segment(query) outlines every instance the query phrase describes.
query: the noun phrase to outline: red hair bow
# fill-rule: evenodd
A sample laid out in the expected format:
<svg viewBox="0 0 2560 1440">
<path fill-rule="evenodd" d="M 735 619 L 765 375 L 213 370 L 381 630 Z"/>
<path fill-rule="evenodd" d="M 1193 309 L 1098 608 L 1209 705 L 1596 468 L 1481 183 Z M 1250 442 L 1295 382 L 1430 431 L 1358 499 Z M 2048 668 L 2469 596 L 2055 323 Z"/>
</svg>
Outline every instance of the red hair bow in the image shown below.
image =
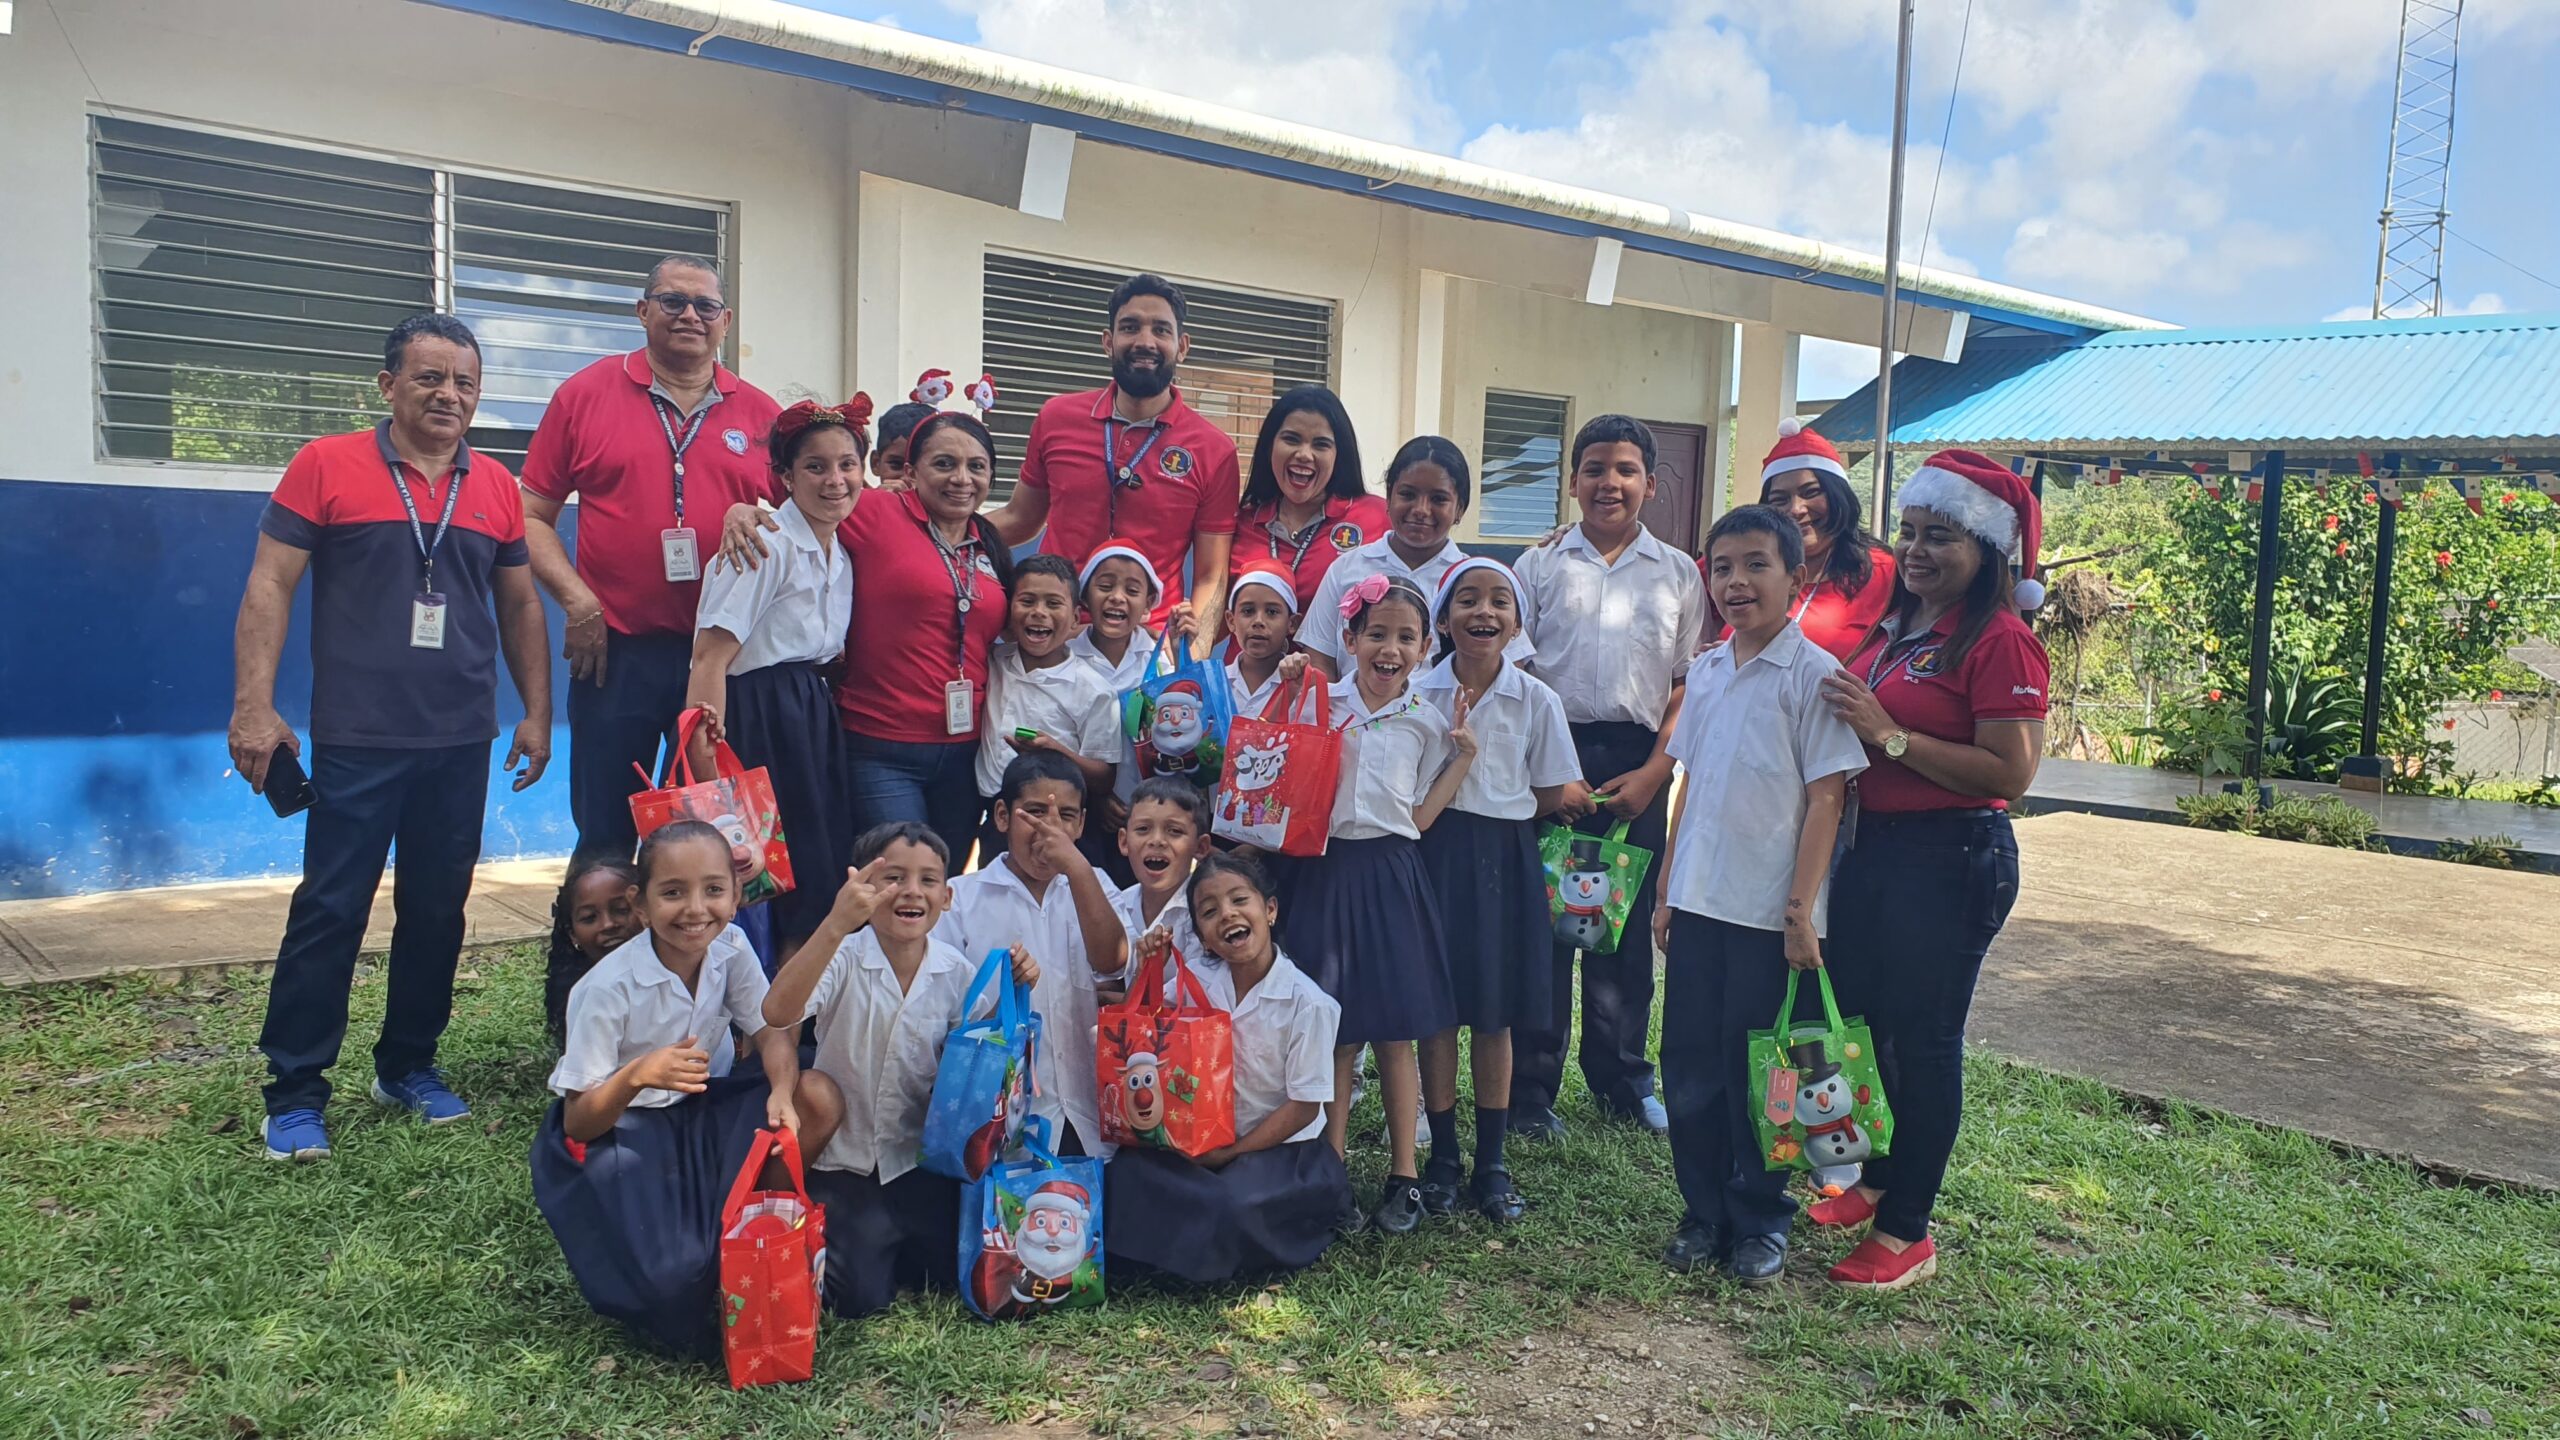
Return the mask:
<svg viewBox="0 0 2560 1440">
<path fill-rule="evenodd" d="M 825 406 L 813 400 L 803 399 L 783 409 L 776 418 L 773 429 L 777 438 L 787 440 L 814 426 L 841 426 L 850 429 L 867 449 L 868 427 L 874 405 L 866 393 L 858 392 L 843 405 Z"/>
</svg>

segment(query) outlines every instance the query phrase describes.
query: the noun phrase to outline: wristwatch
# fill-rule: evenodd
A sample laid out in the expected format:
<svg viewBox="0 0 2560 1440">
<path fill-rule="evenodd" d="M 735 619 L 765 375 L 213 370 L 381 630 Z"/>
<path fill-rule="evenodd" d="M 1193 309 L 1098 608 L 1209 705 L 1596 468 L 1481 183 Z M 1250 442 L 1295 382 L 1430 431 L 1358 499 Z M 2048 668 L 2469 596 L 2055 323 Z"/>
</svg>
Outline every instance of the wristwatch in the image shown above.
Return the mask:
<svg viewBox="0 0 2560 1440">
<path fill-rule="evenodd" d="M 1901 759 L 1907 752 L 1910 737 L 1907 730 L 1898 729 L 1885 736 L 1881 748 L 1888 758 Z"/>
</svg>

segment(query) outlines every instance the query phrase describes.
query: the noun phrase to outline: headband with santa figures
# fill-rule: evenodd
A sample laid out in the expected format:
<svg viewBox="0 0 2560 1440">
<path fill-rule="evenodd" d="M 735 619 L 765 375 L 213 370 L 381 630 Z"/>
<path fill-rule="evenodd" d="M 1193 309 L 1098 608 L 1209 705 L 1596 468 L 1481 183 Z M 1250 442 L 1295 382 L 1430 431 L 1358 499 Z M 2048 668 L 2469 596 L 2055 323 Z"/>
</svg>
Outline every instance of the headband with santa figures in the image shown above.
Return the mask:
<svg viewBox="0 0 2560 1440">
<path fill-rule="evenodd" d="M 933 427 L 944 422 L 971 421 L 983 432 L 984 417 L 996 407 L 998 392 L 990 374 L 985 374 L 956 391 L 969 408 L 942 409 L 941 405 L 955 394 L 955 388 L 948 370 L 930 369 L 922 373 L 908 398 L 910 402 L 933 407 L 934 413 L 923 418 L 909 431 L 910 456 L 920 453 L 925 439 Z"/>
</svg>

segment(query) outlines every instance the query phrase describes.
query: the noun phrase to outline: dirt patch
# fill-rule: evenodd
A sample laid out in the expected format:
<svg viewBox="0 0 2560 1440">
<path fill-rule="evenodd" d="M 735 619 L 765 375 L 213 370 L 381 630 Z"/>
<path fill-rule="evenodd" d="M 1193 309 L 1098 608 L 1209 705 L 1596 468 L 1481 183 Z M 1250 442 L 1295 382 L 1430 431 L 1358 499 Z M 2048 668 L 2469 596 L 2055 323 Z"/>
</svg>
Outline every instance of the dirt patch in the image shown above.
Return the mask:
<svg viewBox="0 0 2560 1440">
<path fill-rule="evenodd" d="M 1406 1432 L 1445 1437 L 1689 1436 L 1705 1431 L 1718 1407 L 1754 1370 L 1736 1329 L 1692 1315 L 1624 1310 L 1586 1312 L 1561 1332 L 1532 1336 L 1490 1357 L 1462 1356 L 1438 1373 L 1452 1394 L 1444 1408 L 1399 1417 Z"/>
</svg>

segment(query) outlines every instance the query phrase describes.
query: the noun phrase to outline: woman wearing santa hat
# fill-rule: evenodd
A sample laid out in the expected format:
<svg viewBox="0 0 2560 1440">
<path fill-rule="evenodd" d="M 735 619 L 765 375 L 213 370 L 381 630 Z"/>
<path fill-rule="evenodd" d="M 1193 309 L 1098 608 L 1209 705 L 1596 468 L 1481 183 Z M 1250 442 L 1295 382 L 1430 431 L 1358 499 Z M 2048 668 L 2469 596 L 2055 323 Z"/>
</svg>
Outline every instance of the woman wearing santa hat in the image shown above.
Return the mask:
<svg viewBox="0 0 2560 1440">
<path fill-rule="evenodd" d="M 1874 1030 L 1881 1073 L 1896 1121 L 1887 1156 L 1868 1162 L 1862 1184 L 1809 1210 L 1816 1224 L 1848 1226 L 1873 1221 L 1869 1236 L 1829 1272 L 1835 1284 L 1897 1290 L 1935 1273 L 1936 1256 L 1928 1225 L 1960 1124 L 1962 1038 L 1980 963 L 2015 901 L 2020 869 L 2007 807 L 2028 791 L 2044 742 L 2049 664 L 2043 647 L 2017 612 L 2041 597 L 2040 583 L 2010 578 L 2013 562 L 2032 578 L 2041 528 L 2038 503 L 2025 480 L 1980 453 L 1946 450 L 1932 456 L 1901 490 L 1896 583 L 1883 618 L 1824 683 L 1827 701 L 1867 745 L 1870 768 L 1860 777 L 1844 833 L 1851 838 L 1833 879 L 1828 959 L 1843 1011 L 1863 1014 Z"/>
<path fill-rule="evenodd" d="M 1788 514 L 1797 524 L 1803 537 L 1805 561 L 1798 574 L 1802 587 L 1796 618 L 1806 637 L 1832 656 L 1846 658 L 1882 618 L 1894 593 L 1895 563 L 1892 550 L 1863 528 L 1860 505 L 1839 450 L 1795 416 L 1780 423 L 1778 441 L 1764 460 L 1760 503 Z"/>
</svg>

